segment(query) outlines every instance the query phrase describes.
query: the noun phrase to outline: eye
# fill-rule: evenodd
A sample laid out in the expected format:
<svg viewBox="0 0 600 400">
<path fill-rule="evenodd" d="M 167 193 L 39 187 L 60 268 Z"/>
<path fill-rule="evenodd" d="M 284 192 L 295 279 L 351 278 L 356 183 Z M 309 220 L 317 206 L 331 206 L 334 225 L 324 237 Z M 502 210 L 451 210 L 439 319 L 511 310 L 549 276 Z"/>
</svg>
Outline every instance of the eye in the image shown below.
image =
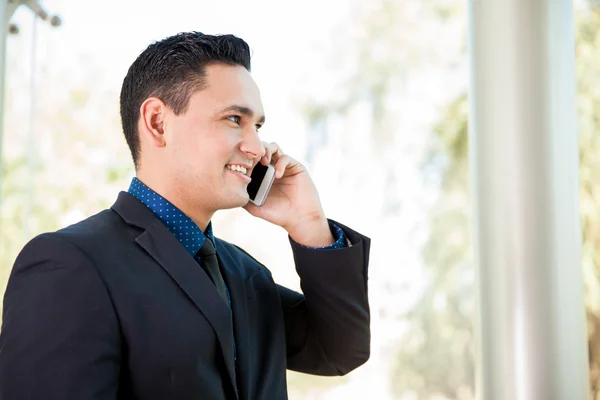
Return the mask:
<svg viewBox="0 0 600 400">
<path fill-rule="evenodd" d="M 261 124 L 256 124 L 255 126 L 255 130 L 258 132 L 262 126 Z"/>
<path fill-rule="evenodd" d="M 228 116 L 227 119 L 232 122 L 238 125 L 241 123 L 241 116 L 237 115 L 231 115 L 233 116 Z"/>
</svg>

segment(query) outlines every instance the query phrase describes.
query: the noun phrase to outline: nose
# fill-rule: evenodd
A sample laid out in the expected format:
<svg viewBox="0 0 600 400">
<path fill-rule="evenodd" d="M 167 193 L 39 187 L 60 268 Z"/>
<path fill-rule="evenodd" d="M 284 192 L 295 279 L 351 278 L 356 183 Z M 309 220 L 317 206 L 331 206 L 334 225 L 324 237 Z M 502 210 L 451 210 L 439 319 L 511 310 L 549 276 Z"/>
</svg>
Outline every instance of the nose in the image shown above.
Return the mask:
<svg viewBox="0 0 600 400">
<path fill-rule="evenodd" d="M 260 158 L 265 155 L 266 151 L 265 147 L 260 139 L 256 130 L 252 129 L 246 132 L 243 137 L 242 141 L 240 145 L 240 150 L 244 153 L 249 157 L 253 159 Z"/>
</svg>

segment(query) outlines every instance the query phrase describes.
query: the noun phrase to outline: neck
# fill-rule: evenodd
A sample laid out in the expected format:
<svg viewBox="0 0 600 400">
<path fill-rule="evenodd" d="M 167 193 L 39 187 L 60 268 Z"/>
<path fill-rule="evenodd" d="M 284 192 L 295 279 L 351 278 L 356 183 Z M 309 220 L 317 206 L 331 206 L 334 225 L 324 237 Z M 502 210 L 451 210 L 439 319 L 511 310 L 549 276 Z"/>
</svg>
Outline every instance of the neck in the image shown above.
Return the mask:
<svg viewBox="0 0 600 400">
<path fill-rule="evenodd" d="M 143 183 L 148 187 L 171 203 L 186 215 L 205 233 L 215 211 L 206 210 L 199 204 L 197 204 L 191 196 L 188 196 L 186 191 L 157 177 L 157 175 L 146 174 L 139 170 L 136 174 L 137 179 Z"/>
</svg>

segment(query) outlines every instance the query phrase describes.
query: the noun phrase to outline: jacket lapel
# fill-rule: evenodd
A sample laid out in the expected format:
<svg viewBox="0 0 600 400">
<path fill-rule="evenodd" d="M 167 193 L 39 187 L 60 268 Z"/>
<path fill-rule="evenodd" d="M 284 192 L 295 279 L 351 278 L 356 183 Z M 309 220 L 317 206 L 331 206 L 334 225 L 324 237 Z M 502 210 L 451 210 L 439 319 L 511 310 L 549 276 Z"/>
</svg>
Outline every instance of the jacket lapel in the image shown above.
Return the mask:
<svg viewBox="0 0 600 400">
<path fill-rule="evenodd" d="M 237 393 L 234 358 L 233 329 L 232 315 L 227 305 L 220 296 L 205 272 L 171 233 L 154 215 L 146 206 L 128 193 L 121 192 L 116 202 L 112 208 L 128 223 L 145 230 L 135 240 L 171 277 L 187 295 L 212 325 L 220 344 L 234 393 Z"/>
</svg>

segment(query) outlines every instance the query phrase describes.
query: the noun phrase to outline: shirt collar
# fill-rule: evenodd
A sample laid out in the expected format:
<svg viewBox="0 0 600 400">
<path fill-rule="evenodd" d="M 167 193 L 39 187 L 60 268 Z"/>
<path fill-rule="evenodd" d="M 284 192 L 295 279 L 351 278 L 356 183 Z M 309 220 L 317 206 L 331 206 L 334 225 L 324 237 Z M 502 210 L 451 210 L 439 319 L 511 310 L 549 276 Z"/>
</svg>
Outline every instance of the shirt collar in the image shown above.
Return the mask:
<svg viewBox="0 0 600 400">
<path fill-rule="evenodd" d="M 130 185 L 128 192 L 135 197 L 150 209 L 155 215 L 168 229 L 178 240 L 184 247 L 188 253 L 194 257 L 203 245 L 207 236 L 216 245 L 212 230 L 212 222 L 210 222 L 206 230 L 206 236 L 202 231 L 188 216 L 163 197 L 151 189 L 134 176 Z"/>
</svg>

